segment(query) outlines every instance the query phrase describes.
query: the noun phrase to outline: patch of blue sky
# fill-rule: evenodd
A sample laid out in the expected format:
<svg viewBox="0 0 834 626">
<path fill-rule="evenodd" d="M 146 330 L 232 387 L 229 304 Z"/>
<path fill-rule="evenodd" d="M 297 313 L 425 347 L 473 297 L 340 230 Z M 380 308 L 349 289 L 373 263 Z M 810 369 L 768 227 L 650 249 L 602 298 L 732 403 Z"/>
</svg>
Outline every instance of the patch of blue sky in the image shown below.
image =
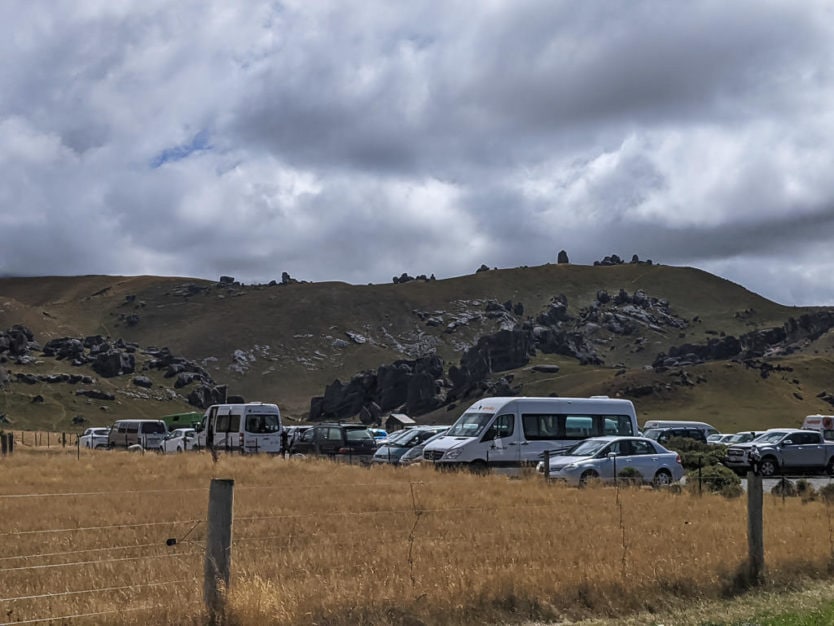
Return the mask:
<svg viewBox="0 0 834 626">
<path fill-rule="evenodd" d="M 209 134 L 207 130 L 200 130 L 188 143 L 166 148 L 153 157 L 150 162 L 150 166 L 155 169 L 160 167 L 168 163 L 175 162 L 184 159 L 197 152 L 203 152 L 211 150 L 212 146 L 210 142 Z"/>
</svg>

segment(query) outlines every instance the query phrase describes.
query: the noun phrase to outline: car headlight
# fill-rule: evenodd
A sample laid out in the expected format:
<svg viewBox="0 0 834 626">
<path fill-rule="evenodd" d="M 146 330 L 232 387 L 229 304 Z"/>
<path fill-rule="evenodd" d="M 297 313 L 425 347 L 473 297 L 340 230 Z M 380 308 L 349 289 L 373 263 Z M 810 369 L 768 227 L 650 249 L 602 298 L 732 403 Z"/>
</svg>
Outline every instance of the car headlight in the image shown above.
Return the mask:
<svg viewBox="0 0 834 626">
<path fill-rule="evenodd" d="M 463 449 L 451 449 L 453 450 L 448 450 L 443 456 L 443 458 L 448 459 L 454 459 L 458 457 L 461 453 Z"/>
</svg>

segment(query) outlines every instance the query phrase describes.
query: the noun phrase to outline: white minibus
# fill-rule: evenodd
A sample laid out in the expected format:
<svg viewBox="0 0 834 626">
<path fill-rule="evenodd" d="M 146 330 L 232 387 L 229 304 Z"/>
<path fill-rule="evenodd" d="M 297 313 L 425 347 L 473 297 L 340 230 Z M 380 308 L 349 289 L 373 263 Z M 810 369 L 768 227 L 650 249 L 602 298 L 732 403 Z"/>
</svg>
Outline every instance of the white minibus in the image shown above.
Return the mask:
<svg viewBox="0 0 834 626">
<path fill-rule="evenodd" d="M 239 404 L 220 404 L 209 406 L 199 426 L 195 448 L 213 447 L 217 451 L 252 453 L 281 453 L 282 420 L 279 408 L 274 404 L 252 402 Z"/>
<path fill-rule="evenodd" d="M 636 436 L 638 432 L 636 412 L 631 401 L 598 396 L 589 398 L 531 397 L 493 397 L 480 400 L 468 408 L 443 437 L 432 440 L 424 448 L 423 459 L 441 467 L 466 465 L 477 471 L 490 467 L 510 467 L 534 464 L 542 459 L 546 451 L 555 452 L 569 448 L 577 442 L 591 437 L 609 435 Z"/>
</svg>

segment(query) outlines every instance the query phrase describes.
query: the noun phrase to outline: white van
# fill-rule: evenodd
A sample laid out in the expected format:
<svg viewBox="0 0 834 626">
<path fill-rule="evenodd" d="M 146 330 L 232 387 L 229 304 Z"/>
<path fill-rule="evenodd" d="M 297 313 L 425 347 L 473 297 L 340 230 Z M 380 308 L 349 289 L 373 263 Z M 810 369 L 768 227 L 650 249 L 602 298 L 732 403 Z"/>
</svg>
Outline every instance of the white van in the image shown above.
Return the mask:
<svg viewBox="0 0 834 626">
<path fill-rule="evenodd" d="M 815 414 L 806 416 L 802 425 L 802 429 L 813 430 L 818 431 L 823 433 L 823 439 L 830 441 L 834 441 L 834 416 L 828 415 Z"/>
<path fill-rule="evenodd" d="M 111 427 L 108 438 L 108 448 L 128 448 L 134 445 L 140 445 L 147 450 L 157 450 L 167 434 L 167 426 L 163 420 L 140 419 L 123 419 L 115 422 Z"/>
<path fill-rule="evenodd" d="M 212 405 L 207 409 L 199 426 L 195 445 L 197 449 L 212 447 L 218 451 L 250 453 L 281 453 L 282 420 L 279 408 L 275 404 L 259 403 L 254 403 Z"/>
<path fill-rule="evenodd" d="M 710 435 L 720 433 L 717 429 L 711 425 L 703 422 L 697 421 L 657 420 L 647 420 L 643 427 L 643 432 L 653 429 L 678 428 L 692 428 L 704 431 L 704 438 L 707 439 Z"/>
<path fill-rule="evenodd" d="M 467 409 L 444 436 L 427 443 L 423 452 L 423 459 L 439 466 L 467 465 L 474 470 L 481 470 L 487 467 L 509 467 L 534 464 L 542 459 L 545 451 L 553 452 L 565 449 L 586 438 L 607 435 L 635 436 L 638 432 L 636 413 L 631 401 L 600 396 L 589 398 L 515 397 L 495 397 L 482 399 Z"/>
</svg>

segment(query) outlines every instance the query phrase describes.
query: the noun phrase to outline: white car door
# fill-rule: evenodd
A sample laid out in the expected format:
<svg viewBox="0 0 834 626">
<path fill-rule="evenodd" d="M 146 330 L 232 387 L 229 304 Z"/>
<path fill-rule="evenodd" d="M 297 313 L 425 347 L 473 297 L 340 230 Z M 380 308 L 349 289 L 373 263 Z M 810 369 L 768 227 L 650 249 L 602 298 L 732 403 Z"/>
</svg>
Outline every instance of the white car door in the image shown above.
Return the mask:
<svg viewBox="0 0 834 626">
<path fill-rule="evenodd" d="M 487 462 L 490 466 L 501 467 L 517 466 L 520 462 L 522 453 L 519 444 L 519 434 L 515 428 L 515 414 L 503 414 L 496 418 L 481 438 L 481 442 L 486 446 Z"/>
</svg>

